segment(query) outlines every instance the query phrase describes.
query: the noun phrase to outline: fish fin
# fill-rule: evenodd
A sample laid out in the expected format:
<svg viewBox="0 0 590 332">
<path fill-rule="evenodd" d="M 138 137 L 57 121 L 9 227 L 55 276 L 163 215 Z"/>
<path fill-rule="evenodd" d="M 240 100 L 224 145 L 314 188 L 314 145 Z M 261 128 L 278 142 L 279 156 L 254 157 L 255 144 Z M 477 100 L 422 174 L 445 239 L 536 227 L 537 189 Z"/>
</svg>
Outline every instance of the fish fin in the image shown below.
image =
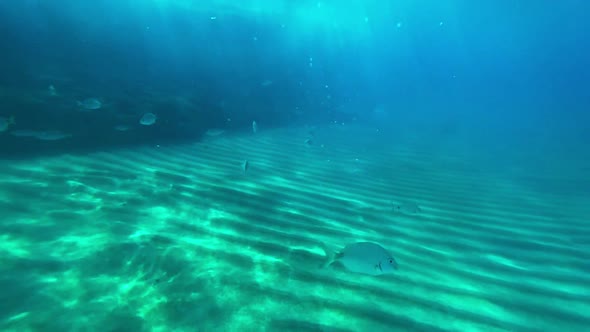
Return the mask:
<svg viewBox="0 0 590 332">
<path fill-rule="evenodd" d="M 326 256 L 325 257 L 324 262 L 319 267 L 323 269 L 331 265 L 334 261 L 337 255 L 334 250 L 330 249 L 325 243 L 321 242 L 320 245 L 321 247 L 324 251 Z"/>
</svg>

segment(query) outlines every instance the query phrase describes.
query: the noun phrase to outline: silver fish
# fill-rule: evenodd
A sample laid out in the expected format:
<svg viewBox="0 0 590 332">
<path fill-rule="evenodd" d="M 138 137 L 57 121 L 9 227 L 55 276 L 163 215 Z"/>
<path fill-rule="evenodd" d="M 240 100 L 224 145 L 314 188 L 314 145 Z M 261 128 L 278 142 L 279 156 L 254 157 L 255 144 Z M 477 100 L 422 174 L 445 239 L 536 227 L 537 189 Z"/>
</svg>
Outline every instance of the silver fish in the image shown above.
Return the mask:
<svg viewBox="0 0 590 332">
<path fill-rule="evenodd" d="M 398 267 L 397 262 L 389 252 L 378 244 L 370 242 L 357 242 L 346 246 L 340 251 L 336 253 L 332 253 L 325 245 L 323 247 L 327 256 L 327 260 L 324 267 L 334 264 L 340 264 L 347 270 L 351 272 L 375 276 L 394 272 Z"/>
<path fill-rule="evenodd" d="M 258 130 L 258 126 L 255 120 L 254 122 L 253 120 L 252 125 L 252 129 L 254 134 L 256 134 Z"/>
<path fill-rule="evenodd" d="M 85 110 L 96 110 L 101 108 L 102 106 L 102 102 L 96 98 L 87 98 L 82 101 L 78 101 L 77 103 L 79 107 Z"/>
<path fill-rule="evenodd" d="M 145 113 L 140 119 L 139 122 L 140 124 L 146 126 L 150 126 L 157 122 L 157 117 L 155 114 L 148 112 L 149 113 Z"/>
</svg>

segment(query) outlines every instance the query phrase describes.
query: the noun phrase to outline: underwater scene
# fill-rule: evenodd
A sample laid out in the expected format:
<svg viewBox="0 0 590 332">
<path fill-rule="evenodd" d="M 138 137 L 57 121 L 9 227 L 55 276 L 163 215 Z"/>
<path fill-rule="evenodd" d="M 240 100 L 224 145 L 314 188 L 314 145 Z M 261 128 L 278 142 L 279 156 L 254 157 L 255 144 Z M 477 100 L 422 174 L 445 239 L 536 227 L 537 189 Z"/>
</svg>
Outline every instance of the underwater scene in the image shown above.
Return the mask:
<svg viewBox="0 0 590 332">
<path fill-rule="evenodd" d="M 138 331 L 299 331 L 304 332 L 473 331 L 590 331 L 590 1 L 451 0 L 0 0 L 0 331 Z"/>
</svg>

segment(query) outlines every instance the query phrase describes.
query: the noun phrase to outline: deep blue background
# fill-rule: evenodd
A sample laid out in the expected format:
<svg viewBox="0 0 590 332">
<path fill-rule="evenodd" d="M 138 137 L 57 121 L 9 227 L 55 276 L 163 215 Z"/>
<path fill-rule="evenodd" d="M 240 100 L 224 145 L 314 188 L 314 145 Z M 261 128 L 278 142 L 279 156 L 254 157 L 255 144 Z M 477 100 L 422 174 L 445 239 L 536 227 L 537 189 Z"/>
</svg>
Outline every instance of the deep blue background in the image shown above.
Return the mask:
<svg viewBox="0 0 590 332">
<path fill-rule="evenodd" d="M 426 135 L 458 135 L 502 145 L 552 145 L 554 149 L 579 149 L 590 139 L 590 62 L 587 33 L 590 29 L 590 6 L 587 1 L 310 1 L 232 1 L 82 1 L 0 0 L 0 88 L 0 116 L 16 116 L 18 129 L 57 129 L 75 134 L 72 140 L 48 143 L 14 138 L 4 132 L 0 138 L 0 149 L 6 154 L 145 143 L 198 138 L 208 128 L 247 130 L 254 119 L 264 128 L 297 124 L 349 121 L 369 122 L 390 130 L 422 131 Z M 113 132 L 112 127 L 119 124 L 135 125 L 148 104 L 159 117 L 158 126 L 137 129 L 132 135 Z M 112 104 L 111 110 L 80 114 L 74 101 L 97 96 Z M 59 101 L 31 102 L 31 96 L 44 93 L 52 83 L 62 95 Z M 155 100 L 153 95 L 189 98 L 192 106 L 182 109 L 175 102 Z M 262 86 L 267 79 L 273 84 Z"/>
</svg>

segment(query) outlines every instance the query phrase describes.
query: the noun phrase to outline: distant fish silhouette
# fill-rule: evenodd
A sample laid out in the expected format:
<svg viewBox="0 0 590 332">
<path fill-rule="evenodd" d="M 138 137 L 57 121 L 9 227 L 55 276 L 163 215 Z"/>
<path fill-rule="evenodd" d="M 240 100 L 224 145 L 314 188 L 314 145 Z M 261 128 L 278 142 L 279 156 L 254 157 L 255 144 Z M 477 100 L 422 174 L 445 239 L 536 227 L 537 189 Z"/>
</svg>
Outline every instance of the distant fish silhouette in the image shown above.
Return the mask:
<svg viewBox="0 0 590 332">
<path fill-rule="evenodd" d="M 55 141 L 65 139 L 70 137 L 73 135 L 66 133 L 62 132 L 58 130 L 49 130 L 47 131 L 42 131 L 37 133 L 34 137 L 40 140 L 47 141 Z"/>
<path fill-rule="evenodd" d="M 120 131 L 127 131 L 131 128 L 129 126 L 123 125 L 118 125 L 114 127 L 115 130 Z"/>
<path fill-rule="evenodd" d="M 250 161 L 246 160 L 242 163 L 242 167 L 244 174 L 247 172 L 250 166 L 249 162 Z"/>
<path fill-rule="evenodd" d="M 53 96 L 52 97 L 58 96 L 56 89 L 54 86 L 55 85 L 49 85 L 48 90 L 49 96 Z"/>
<path fill-rule="evenodd" d="M 225 131 L 221 129 L 209 129 L 206 131 L 206 135 L 212 137 L 219 136 L 225 133 Z"/>
<path fill-rule="evenodd" d="M 102 106 L 102 102 L 96 98 L 87 98 L 82 101 L 78 101 L 77 104 L 81 109 L 86 110 L 96 110 L 101 108 Z"/>
<path fill-rule="evenodd" d="M 422 212 L 422 210 L 418 205 L 417 203 L 413 202 L 408 202 L 400 204 L 397 204 L 392 202 L 391 204 L 392 204 L 393 211 L 398 212 L 412 214 L 417 214 L 421 212 Z"/>
<path fill-rule="evenodd" d="M 254 122 L 253 120 L 252 125 L 252 129 L 254 134 L 256 134 L 258 130 L 258 126 L 255 120 Z"/>
<path fill-rule="evenodd" d="M 157 122 L 157 117 L 155 114 L 148 112 L 149 113 L 145 113 L 140 119 L 139 122 L 141 125 L 148 126 L 152 125 Z"/>
<path fill-rule="evenodd" d="M 5 118 L 0 116 L 0 132 L 3 132 L 9 129 L 9 127 L 15 124 L 15 121 L 14 116 L 8 117 L 10 118 Z"/>
<path fill-rule="evenodd" d="M 22 130 L 15 130 L 10 132 L 11 135 L 17 137 L 35 137 L 38 133 L 39 132 L 32 130 L 24 129 Z"/>
</svg>

